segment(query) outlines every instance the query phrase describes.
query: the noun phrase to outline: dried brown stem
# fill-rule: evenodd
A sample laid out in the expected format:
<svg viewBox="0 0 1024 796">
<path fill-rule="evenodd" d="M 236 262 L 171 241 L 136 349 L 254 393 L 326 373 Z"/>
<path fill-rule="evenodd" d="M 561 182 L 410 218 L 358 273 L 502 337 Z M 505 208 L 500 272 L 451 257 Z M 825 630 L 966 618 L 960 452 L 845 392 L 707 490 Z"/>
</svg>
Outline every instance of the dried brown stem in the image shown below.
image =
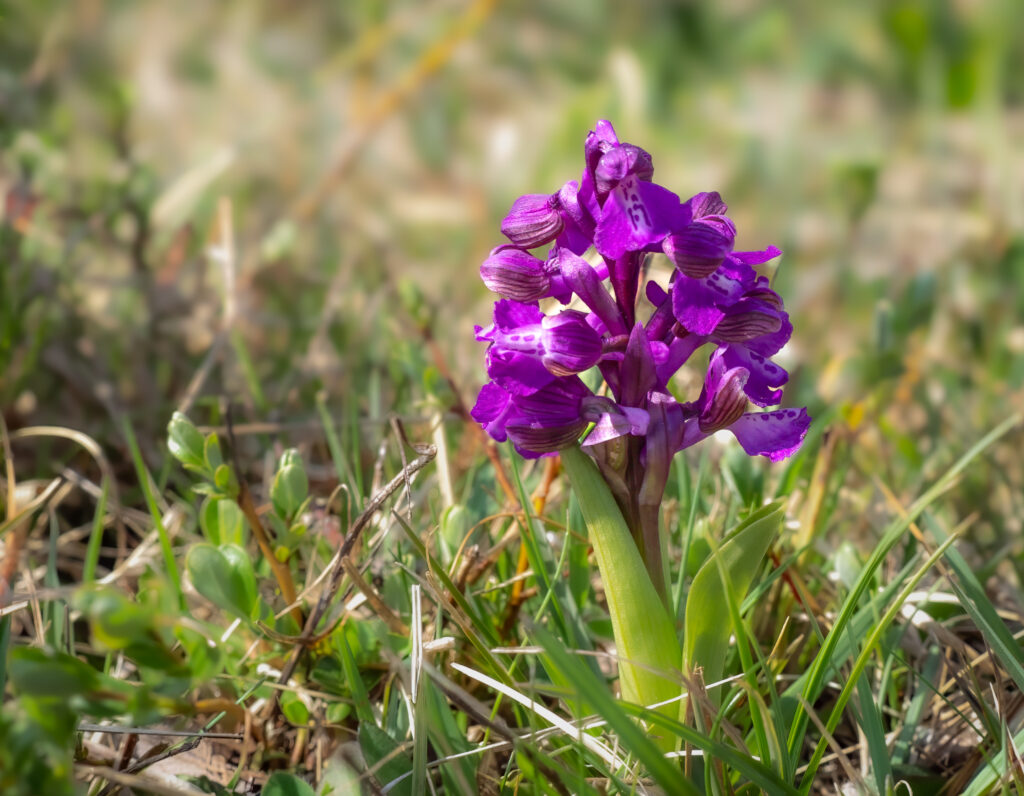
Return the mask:
<svg viewBox="0 0 1024 796">
<path fill-rule="evenodd" d="M 372 518 L 395 492 L 408 483 L 411 476 L 427 465 L 436 456 L 436 446 L 430 445 L 417 448 L 419 456 L 408 464 L 380 490 L 372 497 L 364 510 L 351 526 L 330 565 L 329 575 L 317 602 L 307 618 L 298 644 L 282 670 L 278 682 L 285 685 L 291 677 L 305 649 L 315 636 L 317 627 L 338 590 L 345 571 L 343 562 L 349 554 Z M 276 703 L 276 699 L 267 705 L 270 711 Z"/>
<path fill-rule="evenodd" d="M 355 586 L 365 596 L 367 601 L 376 614 L 388 627 L 393 633 L 404 636 L 409 636 L 410 628 L 387 605 L 373 586 L 365 580 L 356 565 L 352 562 L 351 558 L 346 556 L 341 561 L 346 574 Z"/>
<path fill-rule="evenodd" d="M 227 430 L 234 472 L 239 486 L 239 492 L 235 500 L 245 516 L 252 530 L 262 554 L 266 559 L 278 584 L 286 604 L 290 605 L 292 616 L 301 628 L 305 620 L 301 606 L 296 603 L 297 594 L 291 572 L 287 565 L 276 558 L 269 536 L 261 521 L 239 462 L 236 442 L 232 425 L 231 408 L 229 404 L 226 412 Z"/>
</svg>

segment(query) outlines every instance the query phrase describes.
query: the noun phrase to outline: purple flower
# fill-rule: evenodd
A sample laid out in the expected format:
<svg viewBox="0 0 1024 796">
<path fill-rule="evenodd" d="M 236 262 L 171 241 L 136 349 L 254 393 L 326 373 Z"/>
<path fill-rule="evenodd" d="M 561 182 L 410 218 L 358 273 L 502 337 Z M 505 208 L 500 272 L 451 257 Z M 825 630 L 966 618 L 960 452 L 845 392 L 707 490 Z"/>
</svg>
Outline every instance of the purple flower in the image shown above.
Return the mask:
<svg viewBox="0 0 1024 796">
<path fill-rule="evenodd" d="M 513 204 L 501 225 L 501 232 L 516 246 L 527 249 L 536 247 L 550 242 L 561 232 L 564 224 L 559 208 L 557 195 L 531 194 L 519 197 Z"/>
<path fill-rule="evenodd" d="M 727 367 L 742 366 L 750 373 L 746 391 L 750 400 L 761 406 L 776 405 L 781 399 L 781 388 L 788 380 L 788 373 L 780 366 L 770 361 L 769 357 L 777 352 L 789 338 L 792 327 L 777 295 L 758 280 L 750 291 L 726 309 L 708 334 L 703 335 L 687 331 L 682 323 L 673 328 L 675 302 L 655 283 L 647 283 L 647 297 L 657 308 L 648 325 L 648 333 L 667 340 L 668 354 L 658 362 L 659 379 L 664 383 L 705 343 L 717 344 L 723 353 Z"/>
<path fill-rule="evenodd" d="M 573 310 L 564 310 L 555 315 L 547 316 L 534 305 L 503 299 L 494 305 L 494 323 L 486 328 L 477 328 L 477 340 L 491 343 L 488 352 L 488 375 L 511 391 L 525 394 L 540 389 L 557 377 L 573 375 L 593 367 L 600 360 L 602 353 L 602 337 L 588 324 L 586 314 Z"/>
<path fill-rule="evenodd" d="M 688 209 L 681 204 L 678 195 L 654 183 L 644 181 L 638 174 L 630 174 L 613 188 L 604 202 L 596 229 L 594 243 L 598 251 L 604 256 L 613 260 L 621 258 L 627 251 L 644 252 L 657 248 L 673 228 L 681 226 L 688 216 Z"/>
<path fill-rule="evenodd" d="M 647 428 L 647 414 L 639 410 L 623 410 L 608 399 L 593 394 L 577 376 L 554 379 L 544 387 L 528 394 L 513 394 L 493 381 L 484 385 L 470 414 L 497 441 L 511 440 L 517 451 L 526 458 L 533 458 L 574 445 L 589 423 L 596 423 L 587 444 L 605 441 L 626 434 L 644 434 Z"/>
<path fill-rule="evenodd" d="M 725 257 L 732 252 L 736 234 L 735 224 L 724 214 L 727 209 L 717 192 L 694 195 L 687 203 L 690 207 L 691 223 L 674 231 L 662 241 L 662 250 L 682 273 L 694 279 L 702 279 L 711 275 L 722 263 Z"/>
<path fill-rule="evenodd" d="M 750 292 L 756 290 L 756 295 L 763 297 L 764 290 L 768 288 L 766 279 L 762 282 L 753 269 L 749 261 L 766 254 L 760 262 L 764 262 L 782 254 L 774 246 L 765 252 L 729 254 L 717 269 L 704 278 L 693 278 L 678 270 L 672 286 L 673 311 L 676 318 L 687 331 L 703 335 L 710 334 L 726 314 L 726 310 Z"/>
<path fill-rule="evenodd" d="M 691 415 L 686 424 L 680 448 L 686 448 L 722 429 L 730 429 L 748 455 L 764 455 L 774 462 L 786 458 L 798 449 L 808 430 L 810 419 L 805 409 L 782 409 L 770 412 L 746 413 L 748 397 L 747 385 L 751 372 L 743 367 L 728 367 L 724 353 L 720 348 L 712 355 L 702 392 L 697 401 L 687 407 Z"/>
<path fill-rule="evenodd" d="M 511 246 L 498 246 L 482 264 L 480 268 L 481 279 L 490 290 L 520 302 L 531 302 L 550 295 L 551 285 L 551 276 L 544 262 L 524 250 Z"/>
<path fill-rule="evenodd" d="M 588 448 L 637 543 L 656 590 L 666 600 L 659 525 L 663 498 L 675 453 L 727 428 L 747 453 L 779 461 L 799 449 L 811 422 L 805 409 L 747 410 L 779 405 L 789 374 L 770 359 L 788 341 L 793 329 L 780 297 L 753 267 L 780 255 L 776 247 L 754 252 L 735 252 L 737 230 L 719 193 L 699 193 L 686 200 L 655 182 L 651 154 L 636 145 L 621 142 L 609 122 L 599 121 L 585 139 L 583 174 L 551 194 L 528 194 L 516 200 L 500 226 L 510 243 L 496 247 L 479 268 L 485 286 L 505 297 L 494 305 L 493 324 L 475 329 L 477 339 L 488 344 L 486 357 L 489 382 L 484 385 L 470 414 L 495 441 L 509 440 L 524 458 L 541 457 L 578 444 Z M 676 373 L 706 344 L 712 348 L 700 396 L 690 402 L 679 402 L 668 387 Z M 642 294 L 647 258 L 663 253 L 674 266 L 666 287 L 649 280 Z M 604 381 L 597 395 L 577 375 L 596 367 Z M 529 250 L 551 245 L 544 261 Z M 647 315 L 639 304 L 643 294 L 654 310 Z M 549 298 L 574 308 L 557 308 Z"/>
<path fill-rule="evenodd" d="M 515 247 L 530 249 L 555 241 L 561 246 L 579 254 L 589 248 L 593 232 L 593 220 L 581 206 L 578 196 L 579 186 L 575 181 L 570 181 L 554 194 L 530 194 L 519 197 L 513 204 L 501 225 L 501 230 Z"/>
<path fill-rule="evenodd" d="M 511 243 L 495 248 L 479 269 L 485 285 L 505 298 L 494 305 L 494 323 L 477 331 L 477 339 L 487 343 L 488 382 L 471 413 L 495 440 L 509 439 L 524 456 L 535 457 L 575 444 L 589 423 L 593 424 L 583 444 L 597 447 L 595 456 L 630 524 L 645 529 L 637 538 L 651 539 L 673 453 L 725 428 L 731 430 L 748 453 L 778 460 L 797 450 L 811 422 L 803 409 L 748 412 L 748 406 L 777 406 L 789 375 L 770 359 L 788 341 L 793 329 L 780 297 L 753 267 L 780 255 L 776 247 L 754 252 L 735 252 L 737 230 L 718 192 L 699 193 L 686 200 L 655 182 L 652 156 L 641 147 L 620 141 L 610 123 L 600 120 L 585 139 L 583 174 L 551 194 L 529 194 L 516 199 L 500 228 Z M 694 401 L 680 404 L 667 389 L 674 374 L 705 344 L 713 347 L 701 395 Z M 645 324 L 636 321 L 645 260 L 661 252 L 676 266 L 667 289 L 650 280 L 645 295 L 655 309 Z M 598 366 L 609 396 L 593 394 L 575 374 Z M 564 304 L 581 301 L 583 310 L 544 311 L 538 303 L 551 297 Z M 552 244 L 545 261 L 528 250 Z M 604 445 L 625 435 L 634 442 Z"/>
<path fill-rule="evenodd" d="M 599 253 L 611 260 L 618 260 L 628 251 L 653 251 L 674 226 L 680 226 L 689 220 L 689 209 L 681 204 L 678 195 L 652 182 L 654 171 L 651 155 L 638 146 L 620 142 L 611 124 L 602 119 L 588 135 L 585 145 L 585 167 L 577 195 L 580 211 L 593 220 L 592 241 Z"/>
</svg>

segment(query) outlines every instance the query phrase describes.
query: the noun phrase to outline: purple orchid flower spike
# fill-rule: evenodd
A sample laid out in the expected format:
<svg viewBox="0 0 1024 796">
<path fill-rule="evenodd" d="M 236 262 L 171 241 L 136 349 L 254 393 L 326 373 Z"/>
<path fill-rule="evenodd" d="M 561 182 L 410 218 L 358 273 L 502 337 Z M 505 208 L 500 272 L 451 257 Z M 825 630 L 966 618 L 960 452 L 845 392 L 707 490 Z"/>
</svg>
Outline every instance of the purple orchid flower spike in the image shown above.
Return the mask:
<svg viewBox="0 0 1024 796">
<path fill-rule="evenodd" d="M 729 429 L 746 453 L 778 461 L 798 451 L 811 422 L 805 409 L 777 409 L 790 374 L 772 360 L 794 331 L 781 298 L 755 267 L 781 254 L 775 247 L 753 252 L 736 251 L 738 230 L 718 192 L 699 193 L 687 200 L 656 182 L 651 154 L 638 146 L 621 141 L 609 121 L 599 121 L 585 139 L 583 173 L 551 194 L 528 194 L 515 200 L 500 227 L 509 242 L 494 248 L 479 269 L 484 285 L 504 297 L 495 303 L 491 325 L 476 328 L 476 339 L 487 344 L 487 381 L 470 413 L 494 441 L 508 441 L 528 460 L 558 453 L 580 505 L 601 576 L 619 658 L 620 692 L 626 702 L 661 705 L 675 719 L 679 680 L 658 674 L 694 664 L 680 649 L 660 526 L 663 501 L 675 454 L 720 431 Z M 708 357 L 701 391 L 695 400 L 681 401 L 675 395 L 683 381 L 674 377 L 697 354 Z M 672 274 L 663 286 L 645 276 L 650 257 L 667 258 Z M 665 738 L 662 751 L 673 751 L 671 738 Z"/>
<path fill-rule="evenodd" d="M 657 518 L 674 454 L 721 430 L 729 429 L 747 453 L 777 461 L 797 451 L 811 423 L 805 409 L 748 410 L 777 406 L 790 375 L 772 359 L 794 331 L 781 298 L 755 267 L 781 255 L 777 248 L 736 252 L 737 230 L 718 192 L 698 193 L 687 200 L 655 182 L 652 157 L 643 148 L 621 141 L 608 121 L 599 121 L 585 139 L 583 174 L 550 194 L 529 194 L 516 199 L 500 228 L 510 242 L 494 249 L 479 269 L 485 285 L 505 298 L 495 304 L 493 324 L 477 330 L 477 339 L 487 343 L 488 383 L 482 389 L 471 414 L 496 441 L 510 440 L 520 453 L 530 459 L 582 443 L 596 462 L 664 598 Z M 669 388 L 676 373 L 705 345 L 712 348 L 700 396 L 681 404 Z M 665 256 L 674 267 L 667 286 L 644 280 L 645 264 L 651 256 Z M 596 376 L 598 370 L 605 387 L 591 391 L 579 375 Z M 549 245 L 546 260 L 529 251 Z M 644 296 L 653 310 L 642 310 Z"/>
</svg>

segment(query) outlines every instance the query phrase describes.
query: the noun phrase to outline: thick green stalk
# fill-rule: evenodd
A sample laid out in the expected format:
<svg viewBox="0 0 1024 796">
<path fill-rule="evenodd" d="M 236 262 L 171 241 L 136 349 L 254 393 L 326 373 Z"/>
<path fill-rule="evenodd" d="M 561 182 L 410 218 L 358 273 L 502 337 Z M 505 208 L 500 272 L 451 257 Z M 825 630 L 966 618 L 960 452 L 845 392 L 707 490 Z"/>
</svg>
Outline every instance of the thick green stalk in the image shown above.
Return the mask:
<svg viewBox="0 0 1024 796">
<path fill-rule="evenodd" d="M 562 462 L 577 496 L 597 560 L 607 601 L 619 658 L 620 687 L 623 700 L 646 706 L 680 696 L 681 688 L 678 667 L 681 660 L 681 650 L 674 624 L 657 592 L 634 540 L 618 506 L 592 459 L 577 447 L 561 451 Z M 679 702 L 661 708 L 665 714 L 677 718 L 679 714 Z M 672 748 L 668 738 L 663 746 Z"/>
</svg>

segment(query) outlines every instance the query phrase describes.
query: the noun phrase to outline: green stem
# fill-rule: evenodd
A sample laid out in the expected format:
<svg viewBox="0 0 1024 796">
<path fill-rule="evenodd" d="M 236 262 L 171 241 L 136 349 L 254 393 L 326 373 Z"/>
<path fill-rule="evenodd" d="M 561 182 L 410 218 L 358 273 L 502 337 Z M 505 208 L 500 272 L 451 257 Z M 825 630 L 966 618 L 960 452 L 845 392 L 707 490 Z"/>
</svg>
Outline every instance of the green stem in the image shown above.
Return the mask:
<svg viewBox="0 0 1024 796">
<path fill-rule="evenodd" d="M 577 447 L 561 451 L 562 462 L 577 496 L 594 550 L 603 584 L 619 658 L 620 689 L 623 700 L 647 706 L 680 696 L 681 688 L 677 672 L 681 656 L 681 649 L 674 625 L 651 579 L 637 546 L 618 506 L 592 459 Z M 666 715 L 678 718 L 679 702 L 661 708 Z M 674 739 L 666 739 L 662 745 L 667 749 L 673 747 Z"/>
</svg>

